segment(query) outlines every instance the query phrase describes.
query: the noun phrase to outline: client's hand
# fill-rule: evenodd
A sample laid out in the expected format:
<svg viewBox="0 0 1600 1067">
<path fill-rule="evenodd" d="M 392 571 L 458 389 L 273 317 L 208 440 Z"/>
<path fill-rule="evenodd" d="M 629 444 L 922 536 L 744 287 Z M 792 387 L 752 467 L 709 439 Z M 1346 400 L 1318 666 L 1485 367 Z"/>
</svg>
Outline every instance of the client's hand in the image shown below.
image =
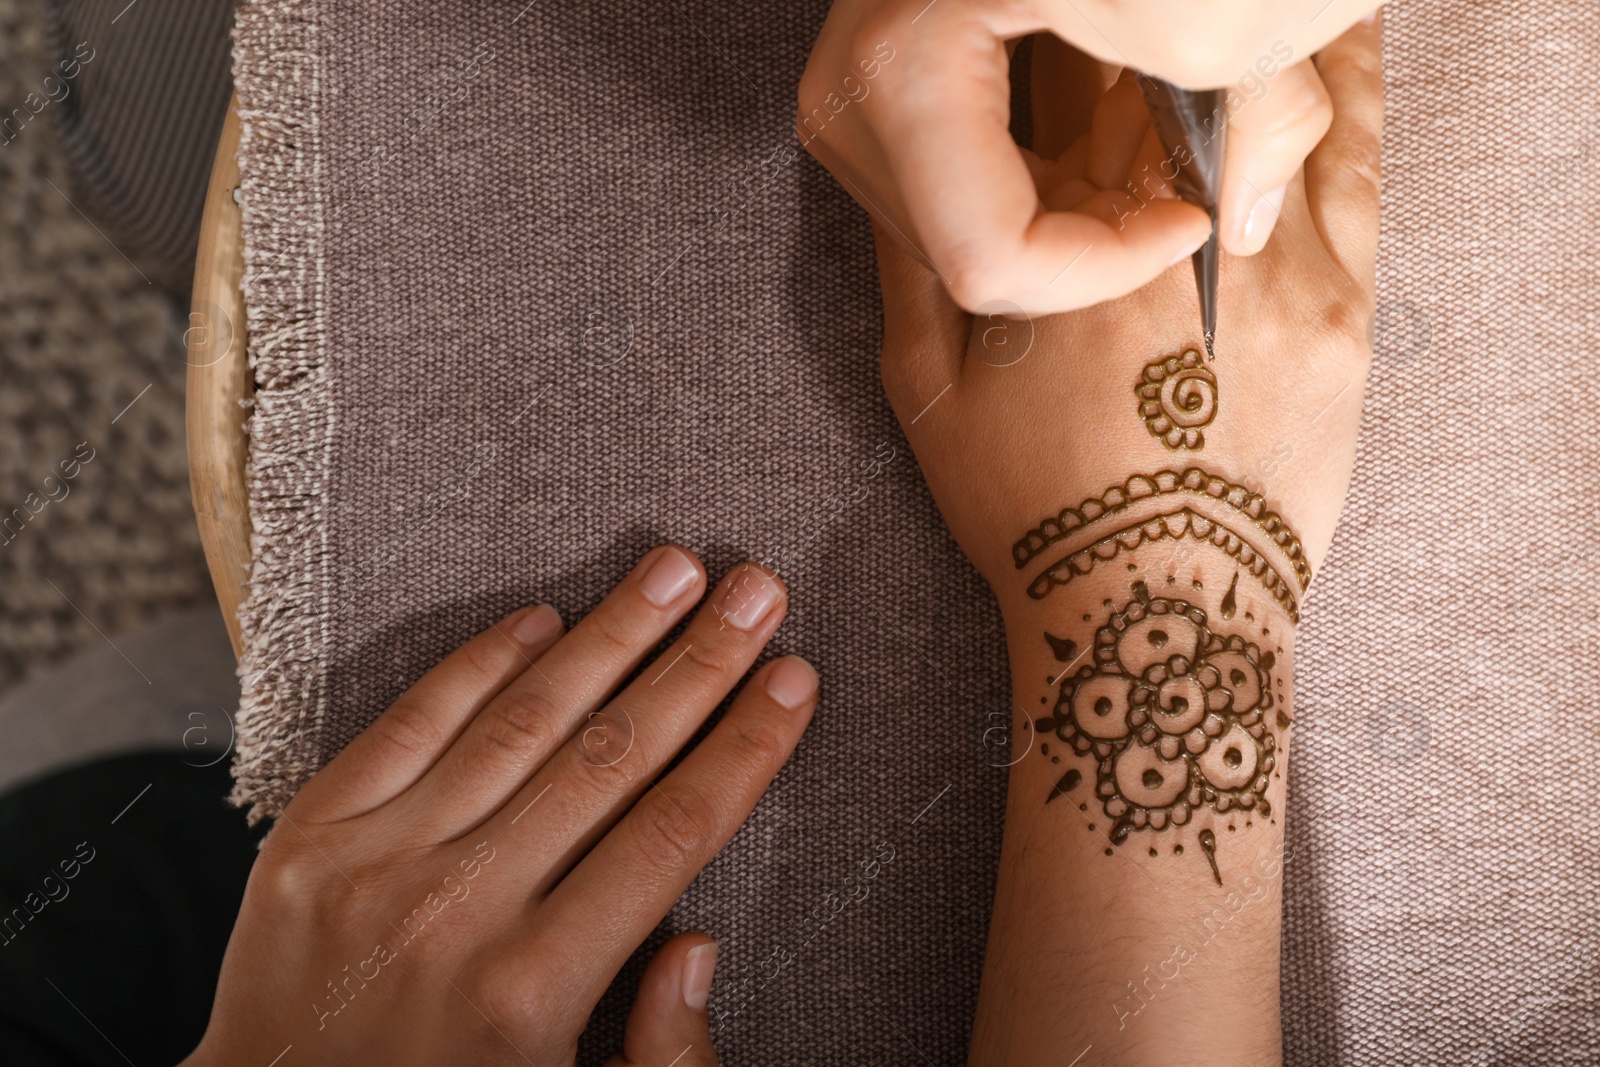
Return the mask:
<svg viewBox="0 0 1600 1067">
<path fill-rule="evenodd" d="M 650 552 L 627 579 L 569 633 L 547 605 L 520 611 L 481 633 L 427 674 L 306 785 L 279 818 L 254 867 L 224 963 L 210 1026 L 189 1064 L 415 1064 L 571 1064 L 585 1021 L 619 969 L 745 819 L 795 746 L 815 707 L 817 678 L 807 663 L 789 656 L 764 665 L 705 740 L 657 783 L 656 778 L 754 662 L 786 614 L 783 585 L 753 564 L 732 571 L 674 644 L 623 690 L 617 688 L 700 598 L 707 579 L 690 554 L 670 546 Z M 682 934 L 662 946 L 645 971 L 617 1064 L 715 1064 L 705 1010 L 717 946 L 704 934 Z"/>
</svg>

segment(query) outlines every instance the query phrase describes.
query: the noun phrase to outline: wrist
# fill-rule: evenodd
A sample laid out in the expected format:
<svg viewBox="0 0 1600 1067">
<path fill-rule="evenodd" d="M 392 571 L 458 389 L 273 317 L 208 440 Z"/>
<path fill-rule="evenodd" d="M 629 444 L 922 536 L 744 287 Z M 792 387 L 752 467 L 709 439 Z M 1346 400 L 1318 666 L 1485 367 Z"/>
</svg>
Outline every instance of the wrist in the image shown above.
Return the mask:
<svg viewBox="0 0 1600 1067">
<path fill-rule="evenodd" d="M 1009 933 L 990 946 L 972 1062 L 1059 1062 L 1092 1043 L 1097 1062 L 1117 1064 L 1277 1062 L 1277 990 L 1283 835 L 1282 803 L 1291 705 L 1292 624 L 1274 595 L 1224 551 L 1189 551 L 1170 540 L 1128 548 L 1036 598 L 1016 581 L 1002 601 L 1017 712 L 1004 849 L 992 927 Z M 1033 1021 L 1026 1033 L 1009 1025 L 1017 1017 Z"/>
</svg>

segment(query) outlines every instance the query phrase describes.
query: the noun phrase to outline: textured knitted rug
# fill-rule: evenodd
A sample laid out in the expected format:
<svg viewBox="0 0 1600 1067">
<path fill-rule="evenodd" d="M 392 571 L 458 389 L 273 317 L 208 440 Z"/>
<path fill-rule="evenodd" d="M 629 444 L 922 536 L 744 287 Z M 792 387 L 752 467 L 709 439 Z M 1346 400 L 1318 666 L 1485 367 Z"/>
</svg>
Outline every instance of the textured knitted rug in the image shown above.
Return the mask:
<svg viewBox="0 0 1600 1067">
<path fill-rule="evenodd" d="M 826 680 L 816 723 L 756 814 L 664 924 L 709 930 L 725 946 L 711 1007 L 727 1064 L 964 1063 L 998 849 L 1006 774 L 983 732 L 1010 707 L 999 620 L 986 591 L 945 532 L 876 381 L 879 318 L 868 225 L 826 174 L 791 147 L 794 87 L 826 5 L 709 0 L 572 5 L 503 0 L 464 6 L 245 0 L 236 28 L 251 339 L 259 384 L 250 475 L 255 542 L 237 772 L 241 802 L 281 802 L 427 666 L 500 613 L 545 598 L 575 618 L 647 547 L 672 537 L 699 552 L 713 574 L 745 557 L 772 562 L 788 581 L 794 607 L 772 650 L 807 655 Z M 1600 789 L 1595 716 L 1580 676 L 1600 635 L 1592 544 L 1597 440 L 1576 422 L 1597 407 L 1592 362 L 1599 180 L 1591 161 L 1597 12 L 1437 0 L 1397 7 L 1389 22 L 1391 106 L 1379 352 L 1358 471 L 1340 540 L 1311 597 L 1298 658 L 1299 723 L 1290 807 L 1284 1002 L 1291 1064 L 1500 1064 L 1597 1062 L 1600 826 L 1575 811 Z M 883 841 L 898 858 L 811 941 L 795 931 Z M 602 1007 L 586 1057 L 614 1048 L 632 970 Z M 760 965 L 781 945 L 795 956 L 775 977 Z"/>
</svg>

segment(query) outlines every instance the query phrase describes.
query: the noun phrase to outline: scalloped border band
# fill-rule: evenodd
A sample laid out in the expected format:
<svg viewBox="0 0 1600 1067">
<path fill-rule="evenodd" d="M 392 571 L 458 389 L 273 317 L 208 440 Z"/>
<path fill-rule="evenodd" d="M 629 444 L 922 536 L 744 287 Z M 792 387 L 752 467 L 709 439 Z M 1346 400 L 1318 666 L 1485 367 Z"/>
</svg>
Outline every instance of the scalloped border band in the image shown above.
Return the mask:
<svg viewBox="0 0 1600 1067">
<path fill-rule="evenodd" d="M 1250 543 L 1220 522 L 1185 507 L 1131 524 L 1056 562 L 1030 583 L 1027 594 L 1034 599 L 1042 599 L 1054 589 L 1091 570 L 1100 562 L 1110 560 L 1124 550 L 1131 550 L 1143 544 L 1163 539 L 1177 540 L 1187 538 L 1216 546 L 1229 554 L 1278 602 L 1293 623 L 1299 623 L 1298 602 L 1289 584 Z"/>
<path fill-rule="evenodd" d="M 1019 571 L 1037 563 L 1046 551 L 1066 542 L 1067 554 L 1050 565 L 1028 585 L 1029 596 L 1037 600 L 1103 561 L 1153 540 L 1191 538 L 1221 548 L 1240 562 L 1283 607 L 1292 621 L 1299 621 L 1295 586 L 1303 593 L 1313 577 L 1298 536 L 1283 518 L 1267 507 L 1263 496 L 1193 466 L 1180 473 L 1166 469 L 1153 475 L 1134 474 L 1126 482 L 1042 522 L 1013 545 L 1013 559 Z M 1239 515 L 1249 521 L 1246 533 L 1234 530 L 1226 520 Z M 1267 556 L 1281 556 L 1277 566 Z"/>
</svg>

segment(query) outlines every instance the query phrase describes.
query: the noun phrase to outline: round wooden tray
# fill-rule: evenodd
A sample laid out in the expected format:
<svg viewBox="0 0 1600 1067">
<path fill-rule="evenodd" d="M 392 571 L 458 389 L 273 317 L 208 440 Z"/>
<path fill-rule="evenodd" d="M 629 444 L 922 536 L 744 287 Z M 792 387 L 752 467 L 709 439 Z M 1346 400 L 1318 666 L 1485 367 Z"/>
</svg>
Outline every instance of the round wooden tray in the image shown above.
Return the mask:
<svg viewBox="0 0 1600 1067">
<path fill-rule="evenodd" d="M 244 426 L 254 385 L 248 358 L 245 312 L 241 283 L 244 271 L 237 153 L 241 131 L 234 98 L 230 103 L 215 157 L 205 203 L 198 246 L 189 325 L 185 335 L 188 362 L 186 408 L 188 456 L 192 494 L 199 531 L 215 590 L 236 656 L 241 650 L 239 608 L 246 594 L 251 562 L 251 530 L 245 479 L 248 444 Z"/>
</svg>

